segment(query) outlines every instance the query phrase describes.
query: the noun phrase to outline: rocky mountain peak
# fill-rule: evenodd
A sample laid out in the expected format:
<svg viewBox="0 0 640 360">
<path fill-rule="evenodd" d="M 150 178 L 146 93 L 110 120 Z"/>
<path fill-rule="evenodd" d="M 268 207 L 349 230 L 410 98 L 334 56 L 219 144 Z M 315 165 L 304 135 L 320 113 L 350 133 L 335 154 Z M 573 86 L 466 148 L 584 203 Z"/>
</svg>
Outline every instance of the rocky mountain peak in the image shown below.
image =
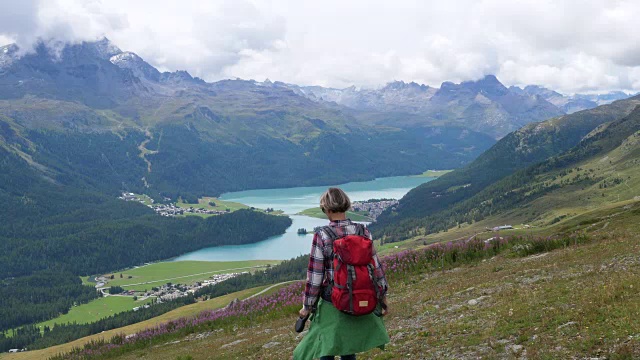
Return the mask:
<svg viewBox="0 0 640 360">
<path fill-rule="evenodd" d="M 490 75 L 486 75 L 481 79 L 476 82 L 481 83 L 486 85 L 503 86 L 503 84 L 499 81 L 495 75 L 489 74 Z"/>
<path fill-rule="evenodd" d="M 508 89 L 493 75 L 486 75 L 485 77 L 477 81 L 473 82 L 464 82 L 460 85 L 464 86 L 468 86 L 472 88 L 476 91 L 485 93 L 489 95 L 496 96 L 502 96 L 508 93 Z"/>
<path fill-rule="evenodd" d="M 15 54 L 17 53 L 18 49 L 17 45 L 13 44 L 11 44 L 0 47 L 0 69 L 7 67 L 12 63 L 15 58 Z"/>
<path fill-rule="evenodd" d="M 114 44 L 113 44 L 108 38 L 104 37 L 98 41 L 92 42 L 83 42 L 83 45 L 87 46 L 87 47 L 95 49 L 96 55 L 103 59 L 109 59 L 115 55 L 122 53 L 122 50 Z"/>
<path fill-rule="evenodd" d="M 35 49 L 37 54 L 41 56 L 48 56 L 58 60 L 81 62 L 86 62 L 107 61 L 115 55 L 122 53 L 122 50 L 112 43 L 105 37 L 97 41 L 85 41 L 78 43 L 68 43 L 55 40 L 41 41 L 37 44 Z"/>
<path fill-rule="evenodd" d="M 553 96 L 563 96 L 563 95 L 557 92 L 543 87 L 538 85 L 527 85 L 523 90 L 526 94 L 531 95 L 539 95 L 544 97 L 545 98 Z"/>
<path fill-rule="evenodd" d="M 426 91 L 430 89 L 430 87 L 426 85 L 422 84 L 419 84 L 415 82 L 406 83 L 403 81 L 392 81 L 394 82 L 387 83 L 382 89 L 382 91 L 391 90 L 403 90 L 408 89 L 420 91 Z"/>
<path fill-rule="evenodd" d="M 136 77 L 156 81 L 160 81 L 160 72 L 155 68 L 146 62 L 135 53 L 126 51 L 127 52 L 122 52 L 113 56 L 109 59 L 111 63 L 122 69 L 130 69 Z"/>
</svg>

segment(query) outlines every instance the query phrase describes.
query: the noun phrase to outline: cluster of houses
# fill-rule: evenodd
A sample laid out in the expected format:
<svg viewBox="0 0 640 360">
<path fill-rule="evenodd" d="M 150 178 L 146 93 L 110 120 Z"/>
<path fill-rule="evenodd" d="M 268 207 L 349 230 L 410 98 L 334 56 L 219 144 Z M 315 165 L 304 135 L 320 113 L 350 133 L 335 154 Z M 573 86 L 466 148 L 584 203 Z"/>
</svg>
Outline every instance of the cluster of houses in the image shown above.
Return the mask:
<svg viewBox="0 0 640 360">
<path fill-rule="evenodd" d="M 156 299 L 155 303 L 159 304 L 165 302 L 173 300 L 177 298 L 187 296 L 194 293 L 201 288 L 207 286 L 216 284 L 248 272 L 243 272 L 239 273 L 217 274 L 211 276 L 210 278 L 190 285 L 167 283 L 161 286 L 152 288 L 142 294 L 138 291 L 132 290 L 128 290 L 117 295 L 122 296 L 142 296 L 142 299 L 151 297 L 155 297 Z M 96 278 L 97 284 L 96 286 L 104 295 L 105 287 L 110 279 L 105 276 L 101 276 Z M 145 305 L 134 308 L 133 310 L 137 311 L 143 308 L 147 308 L 151 305 Z"/>
<path fill-rule="evenodd" d="M 201 208 L 197 208 L 189 207 L 188 209 L 184 209 L 184 212 L 187 213 L 202 214 L 219 215 L 224 214 L 228 212 L 227 210 L 210 210 Z"/>
<path fill-rule="evenodd" d="M 386 209 L 390 207 L 394 207 L 398 205 L 398 200 L 389 199 L 391 200 L 368 201 L 366 202 L 354 202 L 352 205 L 352 209 L 355 211 L 365 211 L 369 212 L 369 217 L 375 221 L 380 214 Z"/>
<path fill-rule="evenodd" d="M 161 204 L 157 205 L 152 205 L 148 206 L 150 207 L 158 214 L 162 216 L 166 216 L 170 217 L 172 216 L 183 215 L 185 211 L 185 209 L 179 207 L 173 204 Z"/>
<path fill-rule="evenodd" d="M 168 283 L 161 286 L 152 288 L 152 290 L 145 293 L 145 297 L 155 296 L 158 300 L 156 301 L 159 303 L 173 300 L 180 297 L 188 296 L 189 294 L 193 294 L 198 290 L 203 287 L 217 284 L 221 282 L 232 278 L 244 273 L 239 273 L 217 274 L 212 276 L 208 279 L 201 282 L 197 282 L 191 285 L 176 284 Z"/>
</svg>

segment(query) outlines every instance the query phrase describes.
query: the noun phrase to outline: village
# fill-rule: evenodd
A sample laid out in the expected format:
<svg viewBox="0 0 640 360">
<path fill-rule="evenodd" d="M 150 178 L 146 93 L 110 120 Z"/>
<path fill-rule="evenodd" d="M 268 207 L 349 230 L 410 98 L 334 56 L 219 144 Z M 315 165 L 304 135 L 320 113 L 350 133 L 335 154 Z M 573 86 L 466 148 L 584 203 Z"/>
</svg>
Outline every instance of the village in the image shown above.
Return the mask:
<svg viewBox="0 0 640 360">
<path fill-rule="evenodd" d="M 168 217 L 181 216 L 187 214 L 219 215 L 228 213 L 229 209 L 219 210 L 213 210 L 193 207 L 185 208 L 180 207 L 172 203 L 170 204 L 155 204 L 152 198 L 145 199 L 133 193 L 123 192 L 119 199 L 126 201 L 135 201 L 144 204 L 155 211 L 159 215 Z"/>
<path fill-rule="evenodd" d="M 210 285 L 214 285 L 248 272 L 238 273 L 216 274 L 205 280 L 196 282 L 190 285 L 180 284 L 175 284 L 168 282 L 160 286 L 155 286 L 148 290 L 143 291 L 127 290 L 117 294 L 113 294 L 109 292 L 109 287 L 106 287 L 109 281 L 109 277 L 101 276 L 96 278 L 97 283 L 96 288 L 102 292 L 103 296 L 127 296 L 136 297 L 136 300 L 143 300 L 149 298 L 156 298 L 155 304 L 159 304 L 165 302 L 174 300 L 178 298 L 194 294 L 197 290 Z M 149 305 L 145 305 L 138 307 L 132 309 L 136 311 L 143 307 L 148 309 Z"/>
<path fill-rule="evenodd" d="M 369 213 L 369 216 L 374 222 L 380 214 L 387 208 L 397 206 L 399 202 L 394 199 L 380 199 L 382 200 L 372 199 L 374 200 L 361 201 L 363 202 L 357 201 L 352 203 L 352 209 L 355 211 L 365 211 Z"/>
<path fill-rule="evenodd" d="M 157 302 L 164 302 L 173 300 L 177 298 L 194 294 L 198 290 L 204 287 L 217 284 L 242 274 L 244 273 L 230 273 L 228 274 L 217 274 L 212 276 L 208 279 L 200 282 L 196 282 L 190 285 L 176 284 L 168 283 L 158 287 L 153 287 L 150 292 L 145 292 L 144 296 L 158 298 Z"/>
</svg>

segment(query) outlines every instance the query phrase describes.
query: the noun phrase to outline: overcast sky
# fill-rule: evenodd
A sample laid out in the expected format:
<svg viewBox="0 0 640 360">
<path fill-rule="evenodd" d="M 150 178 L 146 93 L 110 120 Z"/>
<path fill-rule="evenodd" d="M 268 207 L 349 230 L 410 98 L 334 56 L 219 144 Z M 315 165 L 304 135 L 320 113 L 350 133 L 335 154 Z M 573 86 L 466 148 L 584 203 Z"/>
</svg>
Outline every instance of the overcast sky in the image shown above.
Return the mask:
<svg viewBox="0 0 640 360">
<path fill-rule="evenodd" d="M 303 1 L 299 0 L 263 1 L 235 0 L 208 1 L 120 0 L 0 0 L 0 45 L 15 42 L 27 49 L 39 38 L 53 38 L 71 41 L 93 40 L 105 35 L 122 49 L 133 51 L 161 70 L 186 70 L 209 81 L 237 77 L 261 81 L 266 78 L 305 85 L 376 87 L 394 80 L 414 81 L 435 86 L 447 80 L 456 82 L 477 79 L 486 74 L 495 74 L 506 85 L 540 84 L 565 93 L 613 90 L 640 91 L 640 1 L 592 0 L 561 1 L 527 0 L 420 1 L 328 0 Z"/>
</svg>

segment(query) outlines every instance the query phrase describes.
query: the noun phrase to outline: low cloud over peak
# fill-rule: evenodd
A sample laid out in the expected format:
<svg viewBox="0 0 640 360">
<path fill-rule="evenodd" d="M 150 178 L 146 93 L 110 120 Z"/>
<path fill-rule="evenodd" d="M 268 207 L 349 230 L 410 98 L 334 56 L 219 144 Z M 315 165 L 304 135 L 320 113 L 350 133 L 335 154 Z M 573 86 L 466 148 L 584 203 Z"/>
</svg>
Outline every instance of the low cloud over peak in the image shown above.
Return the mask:
<svg viewBox="0 0 640 360">
<path fill-rule="evenodd" d="M 505 85 L 540 84 L 566 93 L 615 90 L 640 91 L 640 33 L 636 32 L 634 19 L 640 12 L 640 3 L 632 1 L 547 1 L 529 0 L 516 2 L 492 0 L 482 1 L 459 1 L 447 3 L 414 1 L 376 2 L 362 0 L 346 2 L 331 0 L 320 2 L 227 0 L 208 2 L 186 0 L 179 2 L 110 0 L 106 1 L 54 0 L 9 1 L 0 0 L 0 42 L 15 42 L 27 50 L 40 38 L 67 41 L 97 40 L 105 35 L 124 50 L 134 51 L 160 70 L 184 69 L 209 81 L 235 77 L 260 80 L 267 78 L 293 83 L 343 87 L 380 87 L 394 78 L 437 86 L 444 81 L 477 80 L 488 74 L 496 74 Z"/>
</svg>

